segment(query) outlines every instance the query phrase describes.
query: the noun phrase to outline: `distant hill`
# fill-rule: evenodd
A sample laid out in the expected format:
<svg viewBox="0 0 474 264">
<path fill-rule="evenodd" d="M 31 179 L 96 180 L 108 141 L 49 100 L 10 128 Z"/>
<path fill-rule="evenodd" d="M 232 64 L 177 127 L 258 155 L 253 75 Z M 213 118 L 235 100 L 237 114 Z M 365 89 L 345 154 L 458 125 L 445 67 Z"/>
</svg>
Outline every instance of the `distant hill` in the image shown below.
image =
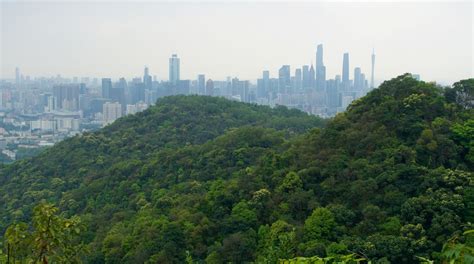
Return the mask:
<svg viewBox="0 0 474 264">
<path fill-rule="evenodd" d="M 280 259 L 298 256 L 331 256 L 357 253 L 376 262 L 413 263 L 418 256 L 436 259 L 443 243 L 452 236 L 470 228 L 474 218 L 473 170 L 474 166 L 474 113 L 472 104 L 474 80 L 463 80 L 450 89 L 418 81 L 406 74 L 385 82 L 366 96 L 354 102 L 345 113 L 340 114 L 328 122 L 301 112 L 283 107 L 272 108 L 229 101 L 221 98 L 197 96 L 176 96 L 159 99 L 156 105 L 141 113 L 120 119 L 100 131 L 68 139 L 45 151 L 38 156 L 0 167 L 0 234 L 14 221 L 29 221 L 32 208 L 42 199 L 57 205 L 65 216 L 79 215 L 88 229 L 81 237 L 90 250 L 84 258 L 85 263 L 184 263 L 186 258 L 202 263 L 241 263 L 245 262 L 274 263 Z"/>
</svg>

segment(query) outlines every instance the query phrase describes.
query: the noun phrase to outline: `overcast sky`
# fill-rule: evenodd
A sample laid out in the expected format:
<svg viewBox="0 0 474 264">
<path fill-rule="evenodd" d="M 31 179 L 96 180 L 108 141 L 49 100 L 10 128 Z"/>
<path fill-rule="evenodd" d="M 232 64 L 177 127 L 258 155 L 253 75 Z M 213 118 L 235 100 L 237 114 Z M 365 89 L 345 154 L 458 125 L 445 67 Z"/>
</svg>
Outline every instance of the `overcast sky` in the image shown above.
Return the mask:
<svg viewBox="0 0 474 264">
<path fill-rule="evenodd" d="M 78 76 L 126 78 L 142 75 L 144 65 L 149 66 L 151 75 L 156 75 L 160 80 L 168 78 L 168 58 L 175 52 L 181 59 L 181 79 L 195 79 L 198 73 L 206 73 L 206 78 L 221 79 L 230 76 L 253 80 L 260 77 L 262 70 L 270 70 L 270 75 L 277 78 L 279 66 L 289 63 L 293 75 L 296 68 L 315 62 L 316 45 L 321 42 L 324 46 L 324 62 L 327 68 L 327 78 L 333 78 L 337 74 L 341 74 L 343 53 L 350 52 L 351 79 L 354 67 L 359 66 L 369 76 L 371 50 L 376 49 L 376 80 L 394 77 L 405 72 L 419 73 L 424 80 L 447 83 L 474 76 L 473 55 L 473 2 L 415 3 L 350 3 L 346 2 L 280 3 L 254 3 L 244 2 L 222 3 L 110 2 L 95 3 L 89 2 L 17 2 L 0 0 L 1 15 L 0 56 L 0 78 L 14 78 L 14 69 L 17 65 L 25 76 L 49 76 L 60 74 L 67 77 Z"/>
</svg>

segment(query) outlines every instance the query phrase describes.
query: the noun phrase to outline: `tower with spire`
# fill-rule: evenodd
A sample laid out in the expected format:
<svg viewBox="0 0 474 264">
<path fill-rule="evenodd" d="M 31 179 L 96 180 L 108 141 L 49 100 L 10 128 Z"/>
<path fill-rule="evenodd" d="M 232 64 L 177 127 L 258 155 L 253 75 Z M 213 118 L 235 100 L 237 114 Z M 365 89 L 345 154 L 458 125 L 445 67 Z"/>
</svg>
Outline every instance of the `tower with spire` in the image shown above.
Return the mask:
<svg viewBox="0 0 474 264">
<path fill-rule="evenodd" d="M 375 60 L 375 56 L 374 49 L 372 50 L 371 63 L 371 79 L 370 88 L 373 89 L 374 87 L 374 74 Z"/>
</svg>

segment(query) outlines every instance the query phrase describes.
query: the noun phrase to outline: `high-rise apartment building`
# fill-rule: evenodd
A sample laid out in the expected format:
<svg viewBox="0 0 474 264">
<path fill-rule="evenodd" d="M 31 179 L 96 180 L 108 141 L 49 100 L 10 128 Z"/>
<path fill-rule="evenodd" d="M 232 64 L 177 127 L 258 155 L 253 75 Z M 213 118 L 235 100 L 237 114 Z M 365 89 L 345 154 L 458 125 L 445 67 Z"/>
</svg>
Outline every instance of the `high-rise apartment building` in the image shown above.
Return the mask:
<svg viewBox="0 0 474 264">
<path fill-rule="evenodd" d="M 212 79 L 208 79 L 206 83 L 206 89 L 205 94 L 209 96 L 213 96 L 214 94 L 214 83 Z"/>
<path fill-rule="evenodd" d="M 122 106 L 120 103 L 116 102 L 107 102 L 103 104 L 103 118 L 104 126 L 113 122 L 117 119 L 121 117 L 122 117 Z"/>
<path fill-rule="evenodd" d="M 180 60 L 177 56 L 177 54 L 173 54 L 171 58 L 169 60 L 169 82 L 173 85 L 177 85 L 177 84 L 180 79 Z"/>
<path fill-rule="evenodd" d="M 57 107 L 63 110 L 71 111 L 75 111 L 79 110 L 79 102 L 80 86 L 76 84 L 66 84 L 62 85 L 58 85 L 53 87 L 53 96 L 56 97 L 57 105 Z"/>
</svg>

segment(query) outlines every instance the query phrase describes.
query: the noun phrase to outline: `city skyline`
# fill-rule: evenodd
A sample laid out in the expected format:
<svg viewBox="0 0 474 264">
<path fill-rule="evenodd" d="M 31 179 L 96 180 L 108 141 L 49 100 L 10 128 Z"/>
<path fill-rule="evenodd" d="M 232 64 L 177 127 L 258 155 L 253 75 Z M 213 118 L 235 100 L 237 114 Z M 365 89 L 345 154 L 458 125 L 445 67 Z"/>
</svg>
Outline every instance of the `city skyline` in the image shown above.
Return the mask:
<svg viewBox="0 0 474 264">
<path fill-rule="evenodd" d="M 345 70 L 345 66 L 350 72 L 349 64 L 345 64 L 346 57 L 350 56 L 348 52 L 343 53 L 344 57 L 341 64 L 343 68 L 341 72 L 333 74 L 335 76 L 326 76 L 326 68 L 323 62 L 324 58 L 323 51 L 323 43 L 317 43 L 315 52 L 316 56 L 315 64 L 312 60 L 310 64 L 294 65 L 285 64 L 276 69 L 270 71 L 267 67 L 261 70 L 269 73 L 269 77 L 280 77 L 279 71 L 282 71 L 282 67 L 287 68 L 285 73 L 288 77 L 288 83 L 291 73 L 291 69 L 302 70 L 306 67 L 311 67 L 315 69 L 314 78 L 316 83 L 319 77 L 320 81 L 319 86 L 327 80 L 338 76 L 343 76 L 342 79 L 344 82 Z M 27 77 L 32 79 L 37 78 L 55 78 L 59 77 L 72 80 L 76 78 L 78 83 L 82 78 L 112 79 L 133 79 L 139 76 L 138 72 L 127 76 L 118 76 L 114 77 L 106 76 L 81 76 L 77 75 L 65 76 L 60 73 L 49 76 L 32 76 L 27 73 L 24 73 L 18 66 L 14 68 L 14 78 L 4 78 L 4 80 L 11 80 L 18 83 Z M 187 76 L 190 78 L 181 78 L 181 59 L 177 53 L 172 53 L 168 59 L 168 65 L 167 72 L 161 74 L 165 77 L 154 81 L 171 82 L 174 86 L 180 79 L 199 80 L 199 76 L 208 74 L 201 71 L 197 74 L 198 78 L 194 78 L 191 76 Z M 156 73 L 150 75 L 148 66 L 144 65 L 143 83 L 148 82 L 153 78 L 157 77 Z M 374 77 L 374 69 L 375 55 L 374 50 L 372 50 L 371 59 L 371 77 Z M 220 79 L 216 78 L 216 80 L 224 80 L 230 77 L 241 77 L 238 75 L 229 75 Z M 258 75 L 255 79 L 249 79 L 254 85 L 259 77 Z M 350 80 L 351 74 L 347 71 L 347 81 Z M 361 68 L 356 66 L 355 68 Z"/>
<path fill-rule="evenodd" d="M 273 75 L 271 70 L 262 70 L 264 78 L 274 77 L 280 80 L 280 86 L 294 86 L 292 78 L 299 80 L 301 88 L 308 86 L 324 92 L 326 88 L 326 82 L 332 79 L 339 81 L 346 87 L 353 84 L 358 76 L 357 71 L 361 74 L 362 68 L 355 66 L 353 75 L 350 74 L 350 65 L 349 60 L 350 54 L 347 52 L 343 54 L 342 67 L 342 71 L 335 74 L 332 78 L 326 76 L 326 68 L 324 64 L 323 43 L 316 44 L 316 63 L 295 66 L 284 64 Z M 146 88 L 151 88 L 152 81 L 157 82 L 169 83 L 174 86 L 177 86 L 180 80 L 191 81 L 197 81 L 199 86 L 205 86 L 203 80 L 206 73 L 199 73 L 196 78 L 181 78 L 181 59 L 176 53 L 172 53 L 168 60 L 168 78 L 158 79 L 156 74 L 150 74 L 148 65 L 143 66 L 143 83 Z M 128 78 L 123 76 L 115 78 L 107 76 L 96 77 L 84 76 L 73 76 L 69 77 L 58 74 L 55 76 L 31 76 L 23 73 L 19 67 L 15 67 L 15 78 L 11 80 L 17 85 L 25 81 L 29 82 L 34 80 L 43 79 L 61 79 L 65 81 L 79 84 L 84 82 L 85 78 L 89 82 L 94 79 L 102 79 L 102 87 L 104 87 L 104 80 L 108 83 L 110 88 L 105 89 L 105 94 L 111 87 L 111 81 L 116 78 L 120 82 L 128 80 L 134 81 L 140 78 L 136 75 L 132 75 Z M 368 83 L 367 88 L 372 88 L 376 87 L 374 82 L 375 74 L 375 53 L 373 48 L 371 56 L 371 63 L 370 76 L 365 80 L 370 81 L 370 86 Z M 259 78 L 252 80 L 246 80 L 255 85 L 258 85 Z M 229 80 L 229 78 L 241 78 L 238 76 L 226 76 L 225 78 L 216 80 Z M 413 74 L 419 77 L 418 73 L 411 73 Z M 292 74 L 294 68 L 294 77 Z"/>
<path fill-rule="evenodd" d="M 421 3 L 373 3 L 369 4 L 303 3 L 287 6 L 280 4 L 246 4 L 242 3 L 224 4 L 216 3 L 198 4 L 144 3 L 148 10 L 131 3 L 84 4 L 62 3 L 46 4 L 10 3 L 1 3 L 2 17 L 1 78 L 15 79 L 14 70 L 17 66 L 26 74 L 33 76 L 54 76 L 58 74 L 68 77 L 78 76 L 122 78 L 131 78 L 146 65 L 161 80 L 168 80 L 168 57 L 175 52 L 182 58 L 181 73 L 183 79 L 195 79 L 198 74 L 205 73 L 210 79 L 222 79 L 233 76 L 254 81 L 260 76 L 262 70 L 269 70 L 274 77 L 281 65 L 291 65 L 293 69 L 316 63 L 314 54 L 315 46 L 321 42 L 324 46 L 325 79 L 329 79 L 341 74 L 341 54 L 347 52 L 351 54 L 351 69 L 358 67 L 370 73 L 372 48 L 376 50 L 377 58 L 375 83 L 408 72 L 420 74 L 426 80 L 449 84 L 460 79 L 472 76 L 472 26 L 468 26 L 472 19 L 472 4 L 468 2 L 452 4 L 446 3 L 425 4 Z M 180 22 L 176 18 L 163 23 L 169 16 L 166 11 L 182 14 Z M 220 12 L 210 20 L 205 17 L 212 8 Z M 62 25 L 55 25 L 51 20 L 69 16 Z M 397 11 L 404 11 L 404 21 L 396 19 Z M 410 26 L 409 22 L 416 17 L 421 23 Z M 441 13 L 450 19 L 437 20 Z M 419 36 L 417 42 L 409 41 L 414 35 Z M 129 23 L 117 23 L 112 27 L 118 18 Z M 247 27 L 253 23 L 256 29 Z M 340 19 L 335 23 L 331 17 Z M 246 19 L 238 20 L 244 14 Z M 47 36 L 55 36 L 49 41 Z M 347 22 L 355 16 L 356 20 Z"/>
</svg>

